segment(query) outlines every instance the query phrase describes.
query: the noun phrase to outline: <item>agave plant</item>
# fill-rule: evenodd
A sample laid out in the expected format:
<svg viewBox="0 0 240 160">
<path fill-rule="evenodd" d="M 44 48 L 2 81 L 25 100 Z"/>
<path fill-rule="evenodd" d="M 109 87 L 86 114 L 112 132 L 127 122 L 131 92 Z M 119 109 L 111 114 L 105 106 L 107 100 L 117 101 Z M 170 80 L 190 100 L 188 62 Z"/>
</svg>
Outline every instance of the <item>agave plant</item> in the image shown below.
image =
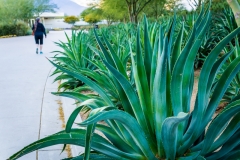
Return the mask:
<svg viewBox="0 0 240 160">
<path fill-rule="evenodd" d="M 221 36 L 227 35 L 228 34 L 237 28 L 238 28 L 233 14 L 230 8 L 225 8 L 223 13 L 222 14 L 218 19 L 217 24 L 218 24 L 216 28 Z M 227 54 L 225 53 L 233 52 L 233 54 L 229 57 L 227 61 L 219 72 L 216 81 L 218 81 L 219 80 L 224 71 L 230 63 L 240 56 L 239 36 L 237 35 L 225 48 L 224 46 L 223 53 Z M 222 102 L 226 102 L 228 103 L 235 99 L 240 93 L 240 73 L 238 73 L 230 84 L 228 88 L 223 97 Z"/>
<path fill-rule="evenodd" d="M 120 60 L 124 62 L 124 63 L 129 60 L 129 55 L 130 49 L 128 44 L 129 38 L 134 44 L 136 37 L 136 28 L 134 24 L 129 23 L 125 24 L 121 23 L 107 28 L 102 29 L 98 32 L 101 32 L 101 35 L 104 35 L 105 38 L 109 40 L 109 44 L 111 44 L 112 48 L 116 53 Z M 102 38 L 102 36 L 99 37 Z M 102 40 L 104 41 L 103 38 Z"/>
<path fill-rule="evenodd" d="M 237 25 L 236 21 L 234 17 L 234 15 L 231 9 L 229 8 L 231 7 L 225 7 L 221 14 L 217 14 L 213 19 L 214 23 L 216 23 L 215 27 L 215 31 L 214 32 L 219 36 L 224 37 L 228 34 L 232 32 L 234 29 L 238 28 Z"/>
<path fill-rule="evenodd" d="M 131 64 L 132 78 L 127 76 L 122 63 L 110 45 L 105 47 L 95 31 L 96 39 L 101 50 L 99 54 L 101 58 L 101 62 L 107 69 L 109 76 L 113 79 L 119 93 L 121 101 L 123 105 L 124 111 L 117 109 L 116 105 L 102 87 L 90 79 L 79 72 L 75 72 L 52 62 L 59 70 L 80 80 L 93 89 L 99 94 L 101 98 L 95 98 L 87 99 L 80 104 L 73 112 L 68 121 L 65 130 L 52 135 L 37 141 L 24 148 L 10 157 L 10 159 L 16 159 L 35 150 L 58 144 L 70 144 L 84 146 L 85 150 L 84 154 L 71 159 L 102 159 L 106 160 L 111 159 L 147 160 L 167 159 L 171 160 L 180 159 L 205 159 L 209 160 L 226 159 L 235 159 L 239 157 L 240 151 L 240 141 L 238 137 L 240 136 L 240 113 L 240 99 L 233 100 L 216 118 L 212 119 L 215 111 L 231 81 L 240 69 L 240 57 L 236 58 L 226 69 L 213 89 L 214 80 L 217 73 L 231 53 L 225 54 L 222 58 L 216 59 L 222 50 L 240 31 L 240 29 L 236 29 L 222 40 L 217 45 L 211 52 L 204 63 L 200 76 L 198 86 L 198 92 L 192 113 L 190 110 L 190 102 L 193 89 L 193 82 L 194 60 L 205 35 L 208 30 L 211 19 L 211 14 L 209 10 L 202 11 L 195 22 L 188 40 L 184 47 L 181 46 L 183 37 L 184 25 L 182 27 L 175 41 L 173 37 L 175 26 L 175 19 L 170 23 L 170 28 L 165 30 L 160 25 L 155 43 L 152 46 L 149 36 L 149 30 L 147 21 L 145 18 L 144 29 L 144 41 L 142 46 L 140 35 L 140 28 L 138 27 L 136 39 L 136 52 L 132 52 L 131 45 L 131 40 L 129 43 L 131 59 Z M 83 106 L 89 106 L 92 110 L 89 117 L 78 125 L 85 128 L 72 128 L 72 125 Z M 77 99 L 81 99 L 80 94 L 70 95 L 64 95 Z M 104 136 L 99 135 L 95 130 L 101 132 Z M 97 122 L 105 121 L 104 125 Z M 105 39 L 106 44 L 109 42 Z"/>
<path fill-rule="evenodd" d="M 212 18 L 209 28 L 209 29 L 206 33 L 201 45 L 200 50 L 199 48 L 198 53 L 195 59 L 194 66 L 196 69 L 201 68 L 206 58 L 211 51 L 216 45 L 220 40 L 224 38 L 225 37 L 221 36 L 218 34 L 219 32 L 216 28 L 216 23 L 213 19 L 215 18 Z M 192 13 L 188 15 L 184 18 L 185 26 L 185 32 L 187 38 L 190 34 L 190 30 L 193 26 L 195 21 L 197 18 L 198 14 L 194 13 Z M 217 30 L 217 34 L 216 32 Z"/>
<path fill-rule="evenodd" d="M 240 57 L 240 49 L 238 37 L 235 37 L 235 44 L 234 46 L 231 42 L 230 45 L 231 46 L 225 47 L 223 51 L 227 54 L 227 53 L 231 52 L 232 54 L 225 63 L 221 69 L 218 73 L 217 78 L 216 76 L 216 81 L 217 83 L 223 73 L 231 62 L 235 60 L 236 58 Z M 234 78 L 230 84 L 224 95 L 222 99 L 222 102 L 226 102 L 228 103 L 237 98 L 240 94 L 240 71 Z"/>
<path fill-rule="evenodd" d="M 83 31 L 78 32 L 74 31 L 72 31 L 71 38 L 65 33 L 67 39 L 67 43 L 61 42 L 56 42 L 57 46 L 59 46 L 60 50 L 52 52 L 56 54 L 53 58 L 53 61 L 59 65 L 63 67 L 66 67 L 73 70 L 78 70 L 81 68 L 85 69 L 86 68 L 93 70 L 96 68 L 94 66 L 83 58 L 87 58 L 91 59 L 96 58 L 95 54 L 90 50 L 88 46 L 91 41 L 93 45 L 95 41 L 90 37 L 93 37 Z M 71 90 L 78 87 L 83 85 L 84 83 L 73 77 L 64 73 L 57 69 L 53 72 L 52 76 L 53 75 L 58 74 L 58 75 L 55 79 L 55 81 L 61 80 L 64 82 L 59 86 L 59 90 L 63 88 L 65 90 Z"/>
<path fill-rule="evenodd" d="M 85 76 L 89 78 L 95 83 L 96 83 L 103 89 L 118 108 L 122 109 L 122 102 L 120 101 L 121 93 L 118 89 L 118 87 L 111 75 L 109 75 L 107 68 L 103 65 L 101 61 L 98 60 L 99 56 L 104 55 L 106 51 L 102 53 L 101 48 L 105 47 L 115 53 L 115 56 L 119 58 L 119 62 L 122 66 L 122 72 L 127 76 L 128 73 L 131 73 L 129 58 L 130 48 L 128 44 L 129 40 L 133 41 L 136 39 L 136 35 L 134 34 L 133 25 L 128 24 L 124 25 L 123 23 L 118 25 L 109 27 L 109 32 L 108 34 L 105 28 L 99 30 L 99 36 L 94 41 L 100 42 L 99 46 L 96 46 L 95 43 L 88 44 L 87 48 L 89 48 L 93 54 L 95 52 L 94 58 L 90 58 L 83 55 L 81 56 L 85 63 L 91 64 L 94 66 L 94 70 L 88 67 L 80 67 L 76 68 L 72 67 L 67 69 L 74 72 L 78 72 Z M 102 98 L 96 96 L 99 96 L 95 94 L 95 90 L 87 85 L 73 86 L 69 81 L 65 81 L 60 87 L 63 85 L 69 85 L 75 88 L 68 88 L 68 92 L 62 93 L 54 93 L 60 95 L 72 95 L 81 94 L 78 100 L 80 103 L 88 98 Z M 88 92 L 93 94 L 83 95 L 82 96 L 81 91 L 85 91 L 88 90 Z M 64 73 L 64 77 L 72 77 L 71 75 Z M 54 74 L 56 74 L 60 71 L 58 68 Z M 90 30 L 89 37 L 93 37 Z M 59 80 L 58 76 L 55 80 Z M 107 39 L 112 39 L 108 42 Z M 59 78 L 63 77 L 61 74 Z M 88 39 L 85 42 L 86 45 Z"/>
</svg>

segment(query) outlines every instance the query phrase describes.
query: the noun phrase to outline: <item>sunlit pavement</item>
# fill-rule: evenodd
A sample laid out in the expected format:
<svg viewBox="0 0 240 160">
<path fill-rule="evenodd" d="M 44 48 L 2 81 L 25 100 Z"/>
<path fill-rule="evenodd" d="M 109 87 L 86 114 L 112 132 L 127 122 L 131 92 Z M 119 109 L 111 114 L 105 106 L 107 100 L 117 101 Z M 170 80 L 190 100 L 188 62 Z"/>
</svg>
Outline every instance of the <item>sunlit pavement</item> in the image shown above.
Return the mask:
<svg viewBox="0 0 240 160">
<path fill-rule="evenodd" d="M 42 55 L 35 53 L 36 48 L 33 36 L 16 37 L 14 38 L 0 39 L 0 160 L 6 160 L 11 155 L 23 148 L 25 146 L 39 139 L 57 132 L 63 130 L 64 124 L 67 120 L 70 114 L 75 108 L 73 100 L 67 98 L 59 97 L 52 95 L 51 92 L 56 92 L 59 84 L 53 82 L 54 77 L 49 77 L 54 68 L 46 58 L 54 57 L 54 53 L 49 52 L 60 49 L 53 43 L 59 40 L 66 41 L 66 39 L 63 31 L 56 31 L 54 32 L 50 32 L 44 42 L 44 47 Z M 71 155 L 76 155 L 83 150 L 72 146 L 70 151 L 65 151 L 61 154 L 62 145 L 57 145 L 57 146 L 41 149 L 37 152 L 33 152 L 19 159 L 22 160 L 32 160 L 36 159 L 41 160 L 57 160 L 62 158 L 66 158 Z M 59 117 L 64 115 L 64 119 Z M 80 116 L 77 121 L 80 122 Z"/>
</svg>

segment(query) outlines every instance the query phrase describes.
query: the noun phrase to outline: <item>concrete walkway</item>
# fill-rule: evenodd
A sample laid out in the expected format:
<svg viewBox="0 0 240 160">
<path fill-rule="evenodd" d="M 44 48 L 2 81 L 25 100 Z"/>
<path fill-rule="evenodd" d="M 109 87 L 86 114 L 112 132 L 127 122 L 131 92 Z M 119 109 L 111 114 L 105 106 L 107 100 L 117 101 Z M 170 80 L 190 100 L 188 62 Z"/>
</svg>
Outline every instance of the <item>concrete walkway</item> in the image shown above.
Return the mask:
<svg viewBox="0 0 240 160">
<path fill-rule="evenodd" d="M 52 83 L 54 78 L 55 77 L 49 77 L 54 68 L 45 57 L 51 57 L 55 55 L 51 51 L 60 49 L 52 42 L 60 40 L 65 41 L 65 37 L 64 32 L 60 31 L 56 32 L 49 32 L 47 39 L 44 39 L 44 55 L 35 54 L 34 36 L 28 36 L 4 39 L 0 39 L 0 160 L 6 160 L 11 155 L 23 148 L 25 146 L 39 139 L 62 130 L 70 114 L 75 108 L 73 100 L 52 95 L 50 92 L 57 92 L 58 83 Z M 66 158 L 71 155 L 76 155 L 83 150 L 82 149 L 73 147 L 69 150 L 64 152 L 60 155 L 62 145 L 58 145 L 53 147 L 42 149 L 37 152 L 33 152 L 19 159 L 22 160 L 57 160 L 62 158 Z M 79 116 L 78 123 L 80 120 Z"/>
</svg>

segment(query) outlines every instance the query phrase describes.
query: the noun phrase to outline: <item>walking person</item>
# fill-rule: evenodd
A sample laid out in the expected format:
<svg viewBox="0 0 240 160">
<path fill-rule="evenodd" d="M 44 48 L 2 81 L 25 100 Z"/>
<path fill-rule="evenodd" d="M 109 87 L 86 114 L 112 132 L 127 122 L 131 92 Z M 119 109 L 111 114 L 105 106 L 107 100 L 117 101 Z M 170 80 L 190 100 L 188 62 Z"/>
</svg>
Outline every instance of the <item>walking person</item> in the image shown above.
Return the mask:
<svg viewBox="0 0 240 160">
<path fill-rule="evenodd" d="M 43 35 L 45 35 L 45 39 L 47 37 L 46 34 L 44 25 L 41 23 L 40 22 L 40 18 L 36 18 L 35 24 L 34 24 L 32 28 L 34 35 L 37 48 L 36 49 L 36 54 L 38 54 L 39 42 L 40 44 L 40 54 L 43 54 L 42 50 L 43 46 Z"/>
</svg>

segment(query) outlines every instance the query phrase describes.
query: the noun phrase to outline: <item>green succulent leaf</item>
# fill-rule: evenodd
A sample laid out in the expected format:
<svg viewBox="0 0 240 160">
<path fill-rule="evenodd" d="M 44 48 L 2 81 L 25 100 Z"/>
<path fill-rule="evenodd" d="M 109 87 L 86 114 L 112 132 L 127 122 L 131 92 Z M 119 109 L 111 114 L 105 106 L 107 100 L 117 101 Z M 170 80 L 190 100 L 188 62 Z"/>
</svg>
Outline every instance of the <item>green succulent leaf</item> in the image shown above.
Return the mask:
<svg viewBox="0 0 240 160">
<path fill-rule="evenodd" d="M 169 106 L 167 106 L 167 97 L 166 93 L 167 79 L 167 69 L 168 65 L 167 60 L 167 54 L 168 42 L 167 38 L 165 38 L 164 47 L 163 53 L 162 54 L 158 56 L 158 63 L 155 77 L 154 82 L 153 92 L 152 99 L 152 106 L 154 106 L 154 121 L 155 131 L 158 147 L 158 153 L 160 157 L 164 157 L 164 152 L 161 135 L 162 127 L 162 125 L 164 121 L 167 117 L 167 111 Z"/>
<path fill-rule="evenodd" d="M 66 75 L 61 75 L 57 76 L 54 80 L 54 82 L 58 81 L 59 80 L 64 80 L 74 78 L 72 76 Z"/>
<path fill-rule="evenodd" d="M 226 127 L 222 134 L 217 138 L 211 146 L 211 147 L 208 151 L 209 153 L 214 151 L 216 150 L 226 142 L 240 127 L 240 113 L 238 113 L 238 115 L 237 113 Z"/>
<path fill-rule="evenodd" d="M 9 158 L 10 160 L 14 160 L 36 150 L 47 147 L 59 144 L 70 144 L 80 146 L 85 146 L 85 138 L 86 130 L 80 129 L 71 129 L 73 130 L 69 133 L 65 133 L 65 131 L 60 132 L 37 141 L 27 146 Z M 134 159 L 139 160 L 137 159 L 142 159 L 140 155 L 126 153 L 119 150 L 110 143 L 105 139 L 97 134 L 93 134 L 91 147 L 96 151 L 101 153 L 114 159 L 120 159 L 125 158 L 130 159 Z"/>
<path fill-rule="evenodd" d="M 150 94 L 148 81 L 147 77 L 146 68 L 144 65 L 143 55 L 141 49 L 140 35 L 140 31 L 138 27 L 137 37 L 137 41 L 136 48 L 137 46 L 136 57 L 136 62 L 134 59 L 132 51 L 131 54 L 131 59 L 133 64 L 132 65 L 135 82 L 138 93 L 139 98 L 141 105 L 142 108 L 145 115 L 145 117 L 150 116 L 150 117 L 148 120 L 146 117 L 147 123 L 147 124 L 150 128 L 151 133 L 153 133 L 153 123 L 152 110 Z M 145 39 L 145 43 L 149 43 L 146 41 Z M 146 32 L 145 34 L 147 34 Z M 144 38 L 146 38 L 145 36 Z M 148 54 L 150 54 L 149 52 Z"/>
<path fill-rule="evenodd" d="M 144 61 L 145 71 L 144 75 L 145 73 L 146 75 L 145 79 L 146 77 L 149 85 L 150 83 L 150 78 L 149 80 L 151 72 L 152 56 L 152 48 L 149 37 L 148 28 L 148 22 L 145 14 L 144 19 L 144 48 L 145 53 L 144 57 L 145 55 Z M 140 65 L 142 65 L 141 63 Z M 140 54 L 139 55 L 140 57 Z"/>
<path fill-rule="evenodd" d="M 174 45 L 173 52 L 171 60 L 171 71 L 172 71 L 174 67 L 177 60 L 181 53 L 181 47 L 183 39 L 184 23 L 183 23 L 181 27 L 181 31 L 180 29 L 178 36 Z"/>
<path fill-rule="evenodd" d="M 109 97 L 110 96 L 107 96 L 106 92 L 98 85 L 94 82 L 81 74 L 74 71 L 71 71 L 56 64 L 51 61 L 50 61 L 54 66 L 66 73 L 77 78 L 87 84 L 91 87 L 98 93 L 101 95 L 101 96 L 106 102 L 107 103 L 112 106 L 114 106 L 114 105 Z"/>
<path fill-rule="evenodd" d="M 119 72 L 125 76 L 127 79 L 127 75 L 122 63 L 114 50 L 109 42 L 103 34 L 103 38 L 107 46 L 110 51 L 112 58 Z"/>
<path fill-rule="evenodd" d="M 240 130 L 238 130 L 221 148 L 218 152 L 214 152 L 208 156 L 206 156 L 206 159 L 209 160 L 214 160 L 219 159 L 226 155 L 230 152 L 234 150 L 234 148 L 239 146 L 240 144 L 240 140 L 239 138 L 240 134 Z M 239 152 L 239 149 L 238 150 Z"/>
<path fill-rule="evenodd" d="M 129 143 L 132 145 L 130 145 L 123 140 L 122 139 L 121 137 L 117 135 L 115 131 L 110 127 L 104 126 L 106 125 L 97 124 L 96 127 L 96 129 L 102 132 L 113 144 L 115 146 L 121 150 L 125 152 L 134 153 L 136 153 L 136 152 L 132 147 L 133 144 L 134 146 L 134 143 Z M 141 151 L 137 153 L 139 153 L 140 154 L 144 154 Z M 137 151 L 139 151 L 138 149 Z"/>
<path fill-rule="evenodd" d="M 240 100 L 238 100 L 230 104 L 213 120 L 208 129 L 206 135 L 204 139 L 204 144 L 202 148 L 201 155 L 203 155 L 207 154 L 212 145 L 215 140 L 219 135 L 221 130 L 225 129 L 226 124 L 231 120 L 233 116 L 240 112 Z M 234 132 L 239 129 L 240 126 L 238 124 L 236 129 L 231 129 L 230 135 L 233 135 Z M 220 137 L 222 140 L 227 141 L 226 136 L 224 140 L 223 137 Z M 230 136 L 227 137 L 230 138 Z M 221 146 L 221 144 L 218 145 Z M 238 121 L 237 123 L 239 123 Z"/>
<path fill-rule="evenodd" d="M 106 156 L 106 155 L 96 153 L 92 152 L 94 153 L 91 152 L 89 158 L 89 160 L 113 160 L 115 159 Z M 84 160 L 84 155 L 82 155 L 72 158 L 68 158 L 62 160 Z"/>
<path fill-rule="evenodd" d="M 101 40 L 100 40 L 98 35 L 97 34 L 96 30 L 94 30 L 94 34 L 98 44 L 104 56 L 104 60 L 105 58 L 109 64 L 110 63 L 115 69 L 116 67 L 116 66 L 112 58 L 109 53 L 104 46 Z"/>
<path fill-rule="evenodd" d="M 200 151 L 196 152 L 190 153 L 185 155 L 187 156 L 183 157 L 177 158 L 177 160 L 191 160 L 195 159 L 199 156 L 200 152 Z"/>
<path fill-rule="evenodd" d="M 164 122 L 163 122 L 161 135 L 162 137 L 162 141 L 163 143 L 166 156 L 167 159 L 174 160 L 176 155 L 177 149 L 177 139 L 178 125 L 182 122 L 188 119 L 189 118 L 189 114 L 181 112 L 177 115 L 179 116 L 166 118 Z"/>
<path fill-rule="evenodd" d="M 164 37 L 163 28 L 161 24 L 159 28 L 158 34 L 156 34 L 155 42 L 153 51 L 152 60 L 151 72 L 150 87 L 150 91 L 152 94 L 153 86 L 155 85 L 153 85 L 156 72 L 158 56 L 162 53 L 163 41 Z"/>
<path fill-rule="evenodd" d="M 236 150 L 229 152 L 229 153 L 222 157 L 222 159 L 236 160 L 238 160 L 240 156 L 240 150 Z"/>
<path fill-rule="evenodd" d="M 184 136 L 182 140 L 183 144 L 178 150 L 178 154 L 182 154 L 190 147 L 203 131 L 209 121 L 210 121 L 213 114 L 225 90 L 223 87 L 226 88 L 229 84 L 234 76 L 236 75 L 237 69 L 235 68 L 238 62 L 238 59 L 234 64 L 230 64 L 232 65 L 225 74 L 222 78 L 222 82 L 217 84 L 218 88 L 216 85 L 214 92 L 216 93 L 212 96 L 210 103 L 207 105 L 208 97 L 211 95 L 207 94 L 208 88 L 206 87 L 211 86 L 208 82 L 212 81 L 210 77 L 210 81 L 208 80 L 210 76 L 211 72 L 213 76 L 219 69 L 217 65 L 213 65 L 216 64 L 221 65 L 220 61 L 222 61 L 225 59 L 221 59 L 218 63 L 213 63 L 213 61 L 216 61 L 217 57 L 226 44 L 228 44 L 230 40 L 240 32 L 240 28 L 238 29 L 237 29 L 226 37 L 220 42 L 218 44 L 211 52 L 207 58 L 205 62 L 201 71 L 201 72 L 198 85 L 198 90 L 197 99 L 195 104 L 195 108 L 193 112 L 193 116 L 189 127 Z M 218 100 L 214 101 L 214 105 L 212 104 L 213 102 L 218 96 Z M 206 108 L 207 106 L 208 106 L 207 111 Z M 206 113 L 206 114 L 204 117 L 204 113 Z"/>
<path fill-rule="evenodd" d="M 84 160 L 88 160 L 90 157 L 91 148 L 92 134 L 93 134 L 95 129 L 96 123 L 90 125 L 88 125 L 86 131 L 86 136 L 85 140 L 86 140 L 85 144 L 84 159 Z"/>
<path fill-rule="evenodd" d="M 141 149 L 145 156 L 151 159 L 156 159 L 152 151 L 151 150 L 147 140 L 145 137 L 144 132 L 137 122 L 133 117 L 126 113 L 122 111 L 113 110 L 113 111 L 104 112 L 100 112 L 100 113 L 90 117 L 83 122 L 81 123 L 79 123 L 79 125 L 84 126 L 90 125 L 91 124 L 96 123 L 99 121 L 111 119 L 117 120 L 118 121 L 128 129 L 128 131 L 131 135 L 134 141 Z"/>
<path fill-rule="evenodd" d="M 194 41 L 196 35 L 195 34 L 196 30 L 197 29 L 193 28 L 193 32 L 189 40 L 181 54 L 178 59 L 174 67 L 172 75 L 171 86 L 172 104 L 173 108 L 173 112 L 176 117 L 180 111 L 181 112 L 183 111 L 182 100 L 182 85 L 183 73 L 184 67 L 181 66 L 186 63 L 185 62 L 185 61 L 188 55 L 188 51 L 191 49 L 191 45 L 192 41 Z"/>
<path fill-rule="evenodd" d="M 76 100 L 80 102 L 82 102 L 89 99 L 89 97 L 80 93 L 74 92 L 52 92 L 53 95 L 61 96 L 71 98 Z"/>
<path fill-rule="evenodd" d="M 208 123 L 211 118 L 211 117 L 213 114 L 223 95 L 231 81 L 239 71 L 240 69 L 240 57 L 239 57 L 235 59 L 224 72 L 216 87 L 216 88 L 213 93 L 207 109 L 206 110 L 205 118 L 203 123 L 204 125 Z"/>
<path fill-rule="evenodd" d="M 66 133 L 69 133 L 71 131 L 72 127 L 73 124 L 75 120 L 84 106 L 88 106 L 92 109 L 94 109 L 104 106 L 104 104 L 100 101 L 96 99 L 89 99 L 81 103 L 81 105 L 74 110 L 71 114 L 67 122 L 66 127 Z"/>
<path fill-rule="evenodd" d="M 152 137 L 150 135 L 151 131 L 150 126 L 147 125 L 147 121 L 145 116 L 144 115 L 142 107 L 140 103 L 137 95 L 136 94 L 134 89 L 126 78 L 120 73 L 110 65 L 104 61 L 104 63 L 113 74 L 118 81 L 120 83 L 128 98 L 133 110 L 136 117 L 136 119 L 145 131 L 147 137 L 150 142 L 151 146 L 155 146 L 155 144 L 153 141 Z"/>
</svg>

